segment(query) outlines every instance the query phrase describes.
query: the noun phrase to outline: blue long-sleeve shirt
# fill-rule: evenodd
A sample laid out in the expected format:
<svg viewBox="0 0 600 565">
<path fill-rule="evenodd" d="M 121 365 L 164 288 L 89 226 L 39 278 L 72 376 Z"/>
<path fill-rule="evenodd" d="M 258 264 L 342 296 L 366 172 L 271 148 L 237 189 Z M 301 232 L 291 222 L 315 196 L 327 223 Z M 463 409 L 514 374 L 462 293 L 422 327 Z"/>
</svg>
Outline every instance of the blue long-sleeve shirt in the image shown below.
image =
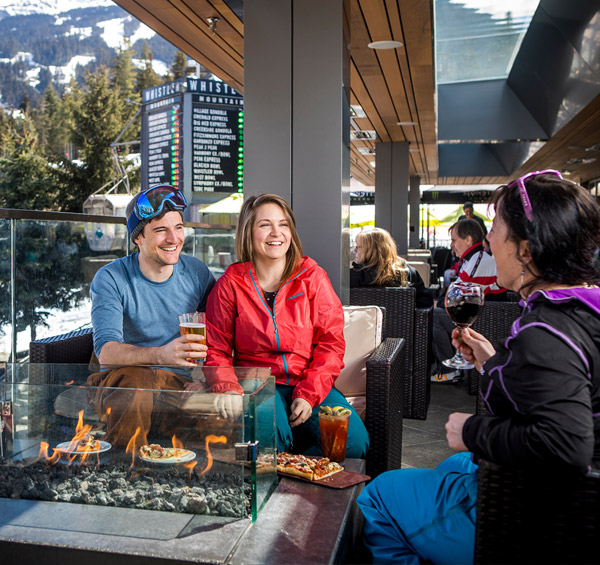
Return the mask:
<svg viewBox="0 0 600 565">
<path fill-rule="evenodd" d="M 103 346 L 110 341 L 145 347 L 162 346 L 179 336 L 178 314 L 187 312 L 204 311 L 207 297 L 215 282 L 214 277 L 204 263 L 193 257 L 182 255 L 174 266 L 173 274 L 166 282 L 153 282 L 142 274 L 138 262 L 138 252 L 116 260 L 100 269 L 96 274 L 91 284 L 92 318 L 95 354 L 99 355 Z"/>
</svg>

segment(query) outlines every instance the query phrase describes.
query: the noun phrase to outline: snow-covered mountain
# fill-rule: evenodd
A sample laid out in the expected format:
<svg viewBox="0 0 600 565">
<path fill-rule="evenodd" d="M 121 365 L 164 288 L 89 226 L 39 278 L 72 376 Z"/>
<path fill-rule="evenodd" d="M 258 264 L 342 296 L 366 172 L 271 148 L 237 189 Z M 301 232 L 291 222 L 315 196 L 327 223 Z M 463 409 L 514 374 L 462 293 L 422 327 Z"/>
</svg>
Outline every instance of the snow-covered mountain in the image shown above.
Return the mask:
<svg viewBox="0 0 600 565">
<path fill-rule="evenodd" d="M 114 5 L 113 0 L 0 0 L 0 13 L 5 11 L 4 15 L 13 16 L 21 15 L 44 14 L 55 15 L 66 12 L 78 8 L 85 8 Z"/>
<path fill-rule="evenodd" d="M 175 54 L 175 48 L 146 26 L 110 0 L 0 0 L 0 104 L 8 108 L 18 107 L 25 96 L 34 101 L 46 88 L 51 80 L 57 85 L 68 83 L 73 78 L 79 79 L 83 76 L 85 67 L 92 68 L 100 62 L 110 63 L 126 37 L 139 56 L 144 42 L 148 43 L 154 55 L 153 68 L 161 77 L 166 74 Z"/>
</svg>

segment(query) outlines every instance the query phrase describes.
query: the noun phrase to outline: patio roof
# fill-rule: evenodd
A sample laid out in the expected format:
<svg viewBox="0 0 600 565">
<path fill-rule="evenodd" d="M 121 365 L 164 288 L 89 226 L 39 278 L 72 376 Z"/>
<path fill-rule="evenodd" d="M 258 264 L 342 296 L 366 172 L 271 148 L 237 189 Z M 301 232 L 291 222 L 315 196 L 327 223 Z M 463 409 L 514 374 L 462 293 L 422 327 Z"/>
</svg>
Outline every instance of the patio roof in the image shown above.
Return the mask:
<svg viewBox="0 0 600 565">
<path fill-rule="evenodd" d="M 541 0 L 519 44 L 515 44 L 514 61 L 505 77 L 479 75 L 462 82 L 437 83 L 434 41 L 435 13 L 451 14 L 454 19 L 476 17 L 488 26 L 493 16 L 472 7 L 475 0 L 438 0 L 434 1 L 418 0 L 349 0 L 351 36 L 351 90 L 352 122 L 351 175 L 367 186 L 373 185 L 376 142 L 408 142 L 410 146 L 410 175 L 421 177 L 422 184 L 500 184 L 519 173 L 551 167 L 569 172 L 570 178 L 583 183 L 600 177 L 600 68 L 600 0 L 574 0 L 567 2 Z M 243 0 L 124 0 L 114 1 L 241 93 L 244 89 Z M 367 46 L 371 41 L 401 40 L 402 48 L 377 52 Z M 210 18 L 219 18 L 211 31 Z"/>
</svg>

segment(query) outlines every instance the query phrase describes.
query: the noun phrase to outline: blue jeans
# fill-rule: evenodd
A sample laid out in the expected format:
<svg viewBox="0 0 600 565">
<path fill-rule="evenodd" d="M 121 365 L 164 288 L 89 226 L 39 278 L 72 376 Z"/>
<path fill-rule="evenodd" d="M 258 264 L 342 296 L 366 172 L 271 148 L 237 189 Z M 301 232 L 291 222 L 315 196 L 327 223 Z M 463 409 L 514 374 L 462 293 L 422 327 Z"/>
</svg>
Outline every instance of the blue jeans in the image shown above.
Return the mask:
<svg viewBox="0 0 600 565">
<path fill-rule="evenodd" d="M 474 554 L 476 508 L 478 476 L 476 471 L 477 466 L 471 462 L 469 453 L 459 453 L 442 462 L 436 469 L 405 469 L 386 472 L 380 475 L 364 488 L 357 502 L 365 518 L 363 537 L 366 545 L 372 553 L 374 563 L 404 563 L 417 565 L 424 560 L 439 564 L 464 564 L 473 562 Z"/>
<path fill-rule="evenodd" d="M 291 451 L 308 455 L 321 455 L 319 417 L 318 419 L 319 406 L 313 409 L 311 417 L 304 423 L 294 428 L 289 426 L 289 418 L 294 386 L 276 384 L 276 410 L 277 446 L 279 451 Z M 363 422 L 340 391 L 333 387 L 330 392 L 320 405 L 343 406 L 351 410 L 348 433 L 346 456 L 350 458 L 364 458 L 368 450 L 369 444 L 369 437 Z"/>
</svg>

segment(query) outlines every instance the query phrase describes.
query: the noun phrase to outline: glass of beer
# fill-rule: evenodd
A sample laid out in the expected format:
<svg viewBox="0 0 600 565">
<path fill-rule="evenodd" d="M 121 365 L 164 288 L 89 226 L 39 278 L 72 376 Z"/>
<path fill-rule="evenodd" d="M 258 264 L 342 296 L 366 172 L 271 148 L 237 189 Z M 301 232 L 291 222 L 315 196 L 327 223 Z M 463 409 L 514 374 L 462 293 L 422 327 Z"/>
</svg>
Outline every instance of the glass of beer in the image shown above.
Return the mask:
<svg viewBox="0 0 600 565">
<path fill-rule="evenodd" d="M 345 460 L 350 410 L 339 407 L 334 408 L 333 410 L 328 407 L 320 407 L 319 418 L 321 441 L 321 445 L 323 456 L 328 458 L 334 462 L 341 462 Z"/>
<path fill-rule="evenodd" d="M 187 313 L 178 315 L 180 332 L 181 336 L 184 336 L 190 334 L 200 335 L 202 338 L 199 343 L 206 344 L 206 326 L 205 313 L 201 312 L 196 312 L 192 313 Z M 193 362 L 200 363 L 202 359 L 196 359 L 188 358 L 188 361 Z"/>
</svg>

